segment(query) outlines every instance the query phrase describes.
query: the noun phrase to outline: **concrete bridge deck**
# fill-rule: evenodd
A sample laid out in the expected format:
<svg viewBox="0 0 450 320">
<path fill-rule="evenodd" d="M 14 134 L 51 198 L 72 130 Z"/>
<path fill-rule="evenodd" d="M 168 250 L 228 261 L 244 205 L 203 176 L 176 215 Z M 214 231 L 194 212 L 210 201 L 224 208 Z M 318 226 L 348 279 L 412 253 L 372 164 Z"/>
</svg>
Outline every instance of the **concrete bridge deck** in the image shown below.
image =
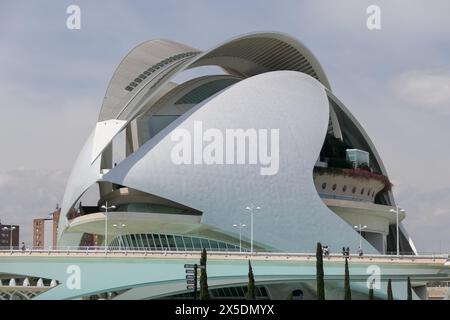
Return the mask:
<svg viewBox="0 0 450 320">
<path fill-rule="evenodd" d="M 57 280 L 59 285 L 35 297 L 35 299 L 74 299 L 104 292 L 120 291 L 125 293 L 119 296 L 124 299 L 141 299 L 156 298 L 186 292 L 186 281 L 184 264 L 199 263 L 200 252 L 160 251 L 138 251 L 112 250 L 107 252 L 98 250 L 8 250 L 0 251 L 0 276 L 12 275 L 16 277 L 37 277 Z M 253 254 L 234 252 L 212 252 L 208 253 L 208 281 L 211 288 L 227 286 L 247 285 L 248 261 L 251 259 L 256 281 L 260 284 L 289 283 L 311 283 L 315 281 L 315 253 L 280 253 L 258 252 Z M 367 295 L 366 283 L 369 277 L 378 275 L 382 286 L 374 293 L 382 298 L 386 291 L 387 279 L 393 280 L 394 295 L 402 298 L 407 277 L 411 276 L 416 286 L 423 286 L 430 281 L 450 281 L 450 264 L 448 255 L 407 256 L 377 255 L 365 255 L 361 257 L 350 255 L 349 260 L 352 289 Z M 325 278 L 328 284 L 338 289 L 343 282 L 345 257 L 335 254 L 324 258 Z"/>
</svg>

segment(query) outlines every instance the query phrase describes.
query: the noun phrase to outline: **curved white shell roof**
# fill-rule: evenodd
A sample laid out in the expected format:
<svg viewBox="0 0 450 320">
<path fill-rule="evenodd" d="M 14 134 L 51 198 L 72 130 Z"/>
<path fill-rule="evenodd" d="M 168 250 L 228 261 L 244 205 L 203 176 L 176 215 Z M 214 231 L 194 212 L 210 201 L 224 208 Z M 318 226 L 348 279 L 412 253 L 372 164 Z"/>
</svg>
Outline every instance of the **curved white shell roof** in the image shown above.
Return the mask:
<svg viewBox="0 0 450 320">
<path fill-rule="evenodd" d="M 243 80 L 203 104 L 198 105 L 179 118 L 104 176 L 102 180 L 126 186 L 184 204 L 203 212 L 202 223 L 227 233 L 234 233 L 233 223 L 247 220 L 245 209 L 249 201 L 257 203 L 262 209 L 256 220 L 255 243 L 290 252 L 304 252 L 313 249 L 317 241 L 332 243 L 334 247 L 350 246 L 354 248 L 358 246 L 358 240 L 351 227 L 325 206 L 316 191 L 311 174 L 328 128 L 329 106 L 325 89 L 318 81 L 303 73 L 288 71 L 278 71 L 265 73 Z M 176 165 L 171 160 L 171 151 L 176 143 L 172 141 L 170 131 L 181 129 L 189 131 L 194 136 L 194 121 L 201 121 L 204 129 L 213 128 L 224 132 L 228 128 L 256 128 L 279 129 L 280 138 L 279 173 L 269 176 L 261 175 L 257 165 Z M 367 243 L 365 247 L 369 251 L 371 246 Z"/>
<path fill-rule="evenodd" d="M 340 109 L 331 110 L 332 121 L 337 121 L 336 112 L 342 111 L 353 124 L 357 133 L 370 149 L 382 172 L 386 175 L 382 162 L 368 136 L 346 108 L 332 94 L 328 80 L 319 62 L 302 43 L 287 35 L 275 32 L 258 32 L 237 37 L 203 53 L 192 47 L 169 40 L 151 40 L 138 45 L 125 57 L 116 70 L 107 89 L 97 125 L 77 159 L 68 182 L 62 205 L 63 218 L 88 188 L 97 181 L 108 181 L 160 196 L 204 212 L 202 223 L 231 233 L 232 225 L 242 217 L 242 208 L 249 201 L 256 202 L 267 211 L 258 220 L 265 231 L 254 238 L 259 242 L 285 251 L 309 249 L 319 234 L 322 240 L 338 245 L 357 247 L 354 231 L 325 206 L 316 192 L 312 179 L 312 170 L 323 142 L 330 114 L 328 95 Z M 205 121 L 208 126 L 223 128 L 229 127 L 282 128 L 280 156 L 280 173 L 271 177 L 257 175 L 254 170 L 236 166 L 221 170 L 214 166 L 188 167 L 173 166 L 167 158 L 170 145 L 170 131 L 177 127 L 190 126 L 195 119 Z M 234 84 L 185 113 L 103 177 L 100 171 L 103 159 L 102 154 L 117 134 L 123 130 L 135 119 L 165 101 L 171 101 L 183 93 L 219 78 L 229 80 Z M 228 75 L 193 79 L 176 87 L 171 80 L 182 71 L 207 65 L 220 66 Z M 271 229 L 275 224 L 284 234 L 273 233 Z M 305 226 L 304 235 L 298 238 L 298 230 Z M 60 234 L 67 226 L 61 218 Z M 388 200 L 393 205 L 392 193 Z"/>
</svg>

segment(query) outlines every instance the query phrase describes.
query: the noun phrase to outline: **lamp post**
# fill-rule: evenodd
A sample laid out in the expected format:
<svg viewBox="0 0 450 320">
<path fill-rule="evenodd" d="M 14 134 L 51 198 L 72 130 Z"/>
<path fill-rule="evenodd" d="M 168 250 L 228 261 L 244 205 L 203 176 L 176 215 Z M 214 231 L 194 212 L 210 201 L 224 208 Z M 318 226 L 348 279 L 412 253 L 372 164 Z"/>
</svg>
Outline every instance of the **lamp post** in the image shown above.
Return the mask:
<svg viewBox="0 0 450 320">
<path fill-rule="evenodd" d="M 361 251 L 362 249 L 362 236 L 361 231 L 367 228 L 367 225 L 362 226 L 361 224 L 358 225 L 353 227 L 359 231 L 359 247 Z"/>
<path fill-rule="evenodd" d="M 235 227 L 239 228 L 239 251 L 241 254 L 242 250 L 242 228 L 246 227 L 246 225 L 241 223 L 240 222 L 238 226 L 238 224 L 233 224 L 233 227 Z"/>
<path fill-rule="evenodd" d="M 258 206 L 256 206 L 252 203 L 251 205 L 244 208 L 250 212 L 251 220 L 251 254 L 253 254 L 253 227 L 254 225 L 253 220 L 253 216 L 255 212 L 255 210 L 259 210 L 262 209 Z"/>
<path fill-rule="evenodd" d="M 109 208 L 110 209 L 114 209 L 117 207 L 113 205 L 113 206 L 108 207 L 108 203 L 106 200 L 105 205 L 100 206 L 102 207 L 100 208 L 105 209 L 105 253 L 107 253 L 108 245 L 108 234 L 107 236 L 108 230 L 108 225 L 107 221 L 108 215 L 107 216 Z"/>
<path fill-rule="evenodd" d="M 113 224 L 113 227 L 119 228 L 120 232 L 119 230 L 119 252 L 121 249 L 122 233 L 122 228 L 126 227 L 126 225 L 122 223 L 120 225 L 116 224 Z"/>
<path fill-rule="evenodd" d="M 405 213 L 405 210 L 396 205 L 396 209 L 390 209 L 390 212 L 396 214 L 396 248 L 397 256 L 401 255 L 400 254 L 399 245 L 399 213 Z"/>
<path fill-rule="evenodd" d="M 16 227 L 14 226 L 10 226 L 9 228 L 7 227 L 3 227 L 3 230 L 6 231 L 10 231 L 10 249 L 12 252 L 12 233 L 14 229 L 15 231 Z"/>
</svg>

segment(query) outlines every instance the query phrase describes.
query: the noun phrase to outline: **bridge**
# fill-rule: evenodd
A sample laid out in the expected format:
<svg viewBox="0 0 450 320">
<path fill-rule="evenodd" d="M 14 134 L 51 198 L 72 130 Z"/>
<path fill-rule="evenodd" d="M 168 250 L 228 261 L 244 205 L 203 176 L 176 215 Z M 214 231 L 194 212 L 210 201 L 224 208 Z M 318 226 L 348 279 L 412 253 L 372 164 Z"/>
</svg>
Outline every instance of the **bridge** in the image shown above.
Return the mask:
<svg viewBox="0 0 450 320">
<path fill-rule="evenodd" d="M 41 286 L 11 286 L 1 283 L 0 292 L 22 292 L 22 296 L 35 299 L 78 299 L 89 296 L 115 293 L 113 299 L 148 299 L 160 298 L 187 292 L 184 265 L 188 263 L 199 263 L 200 252 L 185 251 L 101 250 L 97 247 L 78 250 L 0 250 L 0 279 L 10 279 L 40 278 L 47 279 L 47 285 Z M 214 288 L 247 285 L 248 260 L 251 260 L 257 285 L 271 285 L 301 282 L 313 291 L 315 286 L 316 258 L 314 253 L 288 253 L 258 252 L 251 254 L 247 252 L 208 252 L 208 262 L 207 267 L 209 288 Z M 415 290 L 414 298 L 424 298 L 423 290 L 428 281 L 450 281 L 450 260 L 448 255 L 401 256 L 381 255 L 349 255 L 351 286 L 356 297 L 367 295 L 367 283 L 369 279 L 378 279 L 379 284 L 375 289 L 375 297 L 386 298 L 387 279 L 391 279 L 394 296 L 399 299 L 406 298 L 406 278 L 410 276 Z M 324 259 L 324 269 L 328 298 L 340 298 L 343 284 L 345 259 L 342 255 L 332 254 Z M 286 299 L 289 293 L 284 291 L 281 287 L 271 293 L 271 299 Z M 48 282 L 54 279 L 52 287 Z"/>
</svg>

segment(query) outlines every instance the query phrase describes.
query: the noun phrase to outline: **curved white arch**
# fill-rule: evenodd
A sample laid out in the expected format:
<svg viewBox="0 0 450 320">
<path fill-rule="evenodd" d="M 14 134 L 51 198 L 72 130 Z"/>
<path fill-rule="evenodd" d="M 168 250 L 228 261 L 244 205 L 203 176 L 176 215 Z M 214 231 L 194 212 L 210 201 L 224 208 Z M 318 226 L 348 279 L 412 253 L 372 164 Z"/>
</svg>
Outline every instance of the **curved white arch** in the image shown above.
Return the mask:
<svg viewBox="0 0 450 320">
<path fill-rule="evenodd" d="M 96 130 L 94 130 L 85 143 L 72 169 L 71 173 L 67 182 L 61 207 L 61 216 L 58 229 L 59 236 L 61 235 L 65 228 L 68 226 L 67 215 L 71 209 L 90 186 L 97 182 L 100 176 L 100 165 L 101 161 L 99 157 L 93 162 L 91 162 L 91 158 L 94 145 L 94 141 Z"/>
<path fill-rule="evenodd" d="M 205 65 L 216 65 L 232 72 L 250 76 L 269 71 L 288 70 L 304 72 L 316 78 L 326 87 L 330 90 L 330 84 L 319 62 L 309 50 L 299 41 L 288 35 L 277 32 L 255 32 L 231 39 L 202 54 L 178 61 L 186 63 L 176 72 Z M 137 91 L 127 92 L 125 89 L 127 84 L 142 73 L 146 68 L 157 62 L 180 53 L 191 52 L 201 53 L 199 50 L 173 41 L 165 40 L 152 40 L 143 43 L 134 48 L 123 60 L 113 75 L 107 90 L 99 117 L 99 121 L 115 119 L 126 120 L 130 114 L 122 115 L 124 104 L 129 104 L 138 97 Z M 142 89 L 150 84 L 157 74 L 153 74 L 138 84 L 136 89 Z M 164 77 L 171 74 L 177 64 L 173 64 L 170 68 L 165 69 L 160 75 Z M 157 91 L 160 86 L 156 85 L 148 91 Z M 249 54 L 249 49 L 253 49 L 255 53 Z M 259 47 L 254 49 L 257 40 Z M 242 61 L 236 64 L 238 60 Z"/>
<path fill-rule="evenodd" d="M 108 85 L 99 116 L 99 121 L 104 121 L 113 119 L 117 119 L 118 113 L 120 110 L 120 106 L 119 102 L 129 93 L 125 88 L 146 69 L 168 57 L 174 56 L 181 53 L 199 51 L 199 50 L 186 45 L 169 40 L 163 39 L 156 39 L 141 43 L 131 50 L 123 59 L 115 71 Z"/>
<path fill-rule="evenodd" d="M 197 57 L 189 68 L 206 65 L 217 65 L 222 67 L 226 70 L 248 77 L 265 72 L 281 70 L 287 70 L 303 72 L 317 79 L 327 88 L 331 90 L 330 84 L 325 73 L 318 60 L 309 49 L 296 39 L 286 34 L 278 32 L 253 32 L 228 40 L 221 44 Z"/>
<path fill-rule="evenodd" d="M 124 121 L 121 127 L 116 129 L 116 133 L 107 135 L 104 143 L 96 144 L 96 149 L 92 156 L 92 161 L 98 157 L 108 144 L 141 110 L 175 75 L 184 70 L 206 65 L 217 65 L 234 74 L 249 77 L 261 73 L 280 70 L 291 70 L 306 73 L 320 81 L 324 86 L 330 89 L 330 84 L 319 62 L 309 50 L 299 41 L 285 34 L 277 32 L 255 32 L 229 40 L 202 54 L 196 49 L 169 40 L 155 40 L 146 42 L 134 48 L 124 59 L 116 71 L 108 87 L 100 115 L 99 120 L 116 120 Z M 153 50 L 159 52 L 164 47 L 168 53 L 172 54 L 189 51 L 197 54 L 174 60 L 165 67 L 142 80 L 132 92 L 126 92 L 124 85 L 134 77 L 136 72 L 141 72 L 154 60 L 155 54 L 148 52 Z M 256 52 L 250 55 L 245 53 L 251 49 Z M 253 48 L 257 45 L 253 42 L 258 41 L 259 48 Z"/>
</svg>

